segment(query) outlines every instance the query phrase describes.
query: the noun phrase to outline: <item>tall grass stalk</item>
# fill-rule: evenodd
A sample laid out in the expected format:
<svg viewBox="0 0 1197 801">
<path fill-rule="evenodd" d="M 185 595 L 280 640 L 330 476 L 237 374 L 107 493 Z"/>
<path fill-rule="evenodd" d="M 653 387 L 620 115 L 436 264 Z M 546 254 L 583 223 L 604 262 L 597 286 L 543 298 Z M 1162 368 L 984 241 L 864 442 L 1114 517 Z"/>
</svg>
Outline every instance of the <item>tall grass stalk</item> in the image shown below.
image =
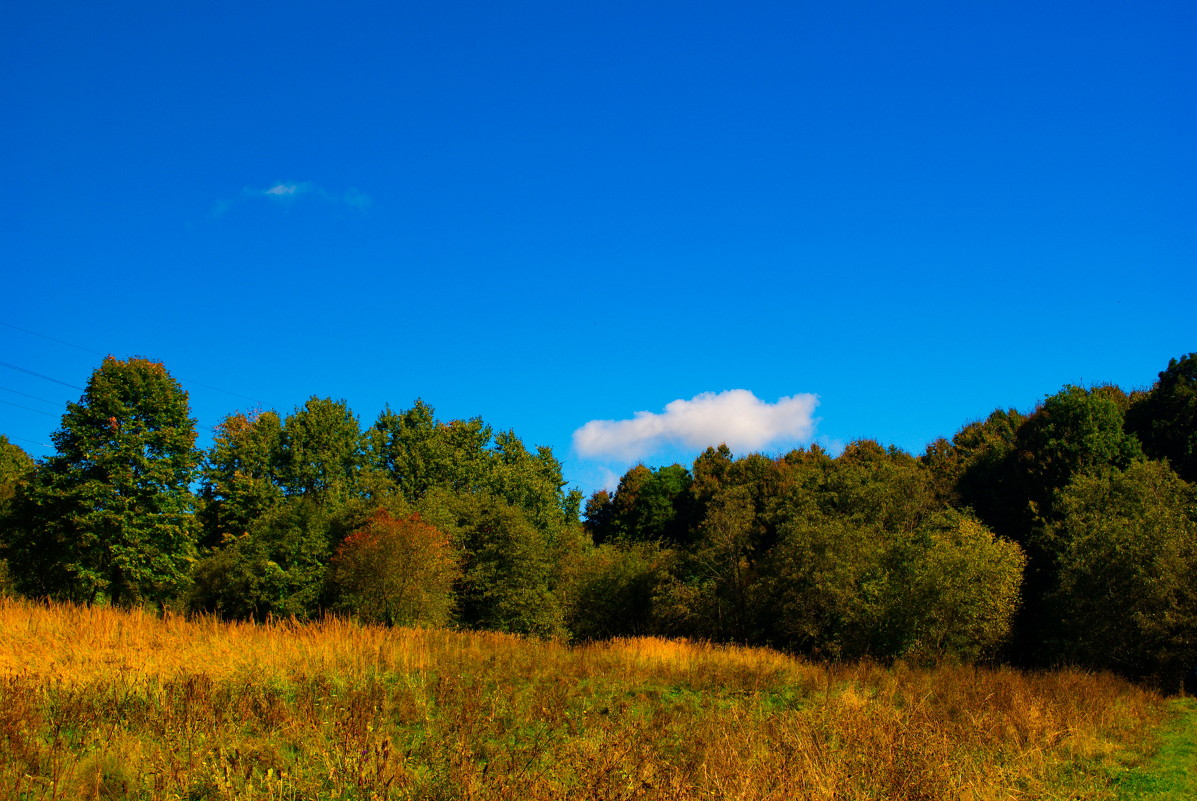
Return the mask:
<svg viewBox="0 0 1197 801">
<path fill-rule="evenodd" d="M 856 664 L 816 665 L 767 650 L 648 638 L 620 640 L 577 647 L 498 634 L 370 627 L 335 618 L 308 625 L 283 620 L 257 626 L 144 612 L 0 600 L 0 799 L 563 799 L 950 799 L 1111 798 L 1109 767 L 1134 758 L 1164 713 L 1162 698 L 1107 675 L 1068 671 L 1037 673 L 955 666 L 922 669 Z"/>
</svg>

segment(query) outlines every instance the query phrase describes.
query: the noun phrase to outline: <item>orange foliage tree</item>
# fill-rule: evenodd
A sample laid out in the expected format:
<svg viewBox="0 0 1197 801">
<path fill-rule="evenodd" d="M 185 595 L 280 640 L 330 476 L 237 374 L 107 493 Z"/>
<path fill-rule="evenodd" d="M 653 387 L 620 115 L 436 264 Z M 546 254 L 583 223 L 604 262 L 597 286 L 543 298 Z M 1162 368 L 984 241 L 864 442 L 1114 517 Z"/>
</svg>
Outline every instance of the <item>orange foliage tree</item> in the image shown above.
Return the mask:
<svg viewBox="0 0 1197 801">
<path fill-rule="evenodd" d="M 450 622 L 454 607 L 453 587 L 461 575 L 460 560 L 454 545 L 443 532 L 424 521 L 416 514 L 402 519 L 379 508 L 362 528 L 352 533 L 341 543 L 332 562 L 334 584 L 339 593 L 341 608 L 366 621 L 395 625 L 443 626 Z"/>
</svg>

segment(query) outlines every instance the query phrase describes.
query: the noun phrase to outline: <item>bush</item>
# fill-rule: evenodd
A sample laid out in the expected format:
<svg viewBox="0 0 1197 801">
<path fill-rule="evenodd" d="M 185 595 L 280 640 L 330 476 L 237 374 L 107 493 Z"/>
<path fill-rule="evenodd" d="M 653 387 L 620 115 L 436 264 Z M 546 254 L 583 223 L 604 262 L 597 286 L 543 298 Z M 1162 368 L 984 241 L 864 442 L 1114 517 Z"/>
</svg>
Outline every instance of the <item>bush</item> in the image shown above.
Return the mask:
<svg viewBox="0 0 1197 801">
<path fill-rule="evenodd" d="M 415 625 L 442 626 L 449 623 L 454 606 L 453 586 L 461 574 L 460 561 L 448 536 L 416 515 L 398 519 L 380 508 L 365 526 L 349 535 L 341 544 L 332 562 L 333 589 L 339 594 L 339 607 L 363 620 L 391 625 Z"/>
</svg>

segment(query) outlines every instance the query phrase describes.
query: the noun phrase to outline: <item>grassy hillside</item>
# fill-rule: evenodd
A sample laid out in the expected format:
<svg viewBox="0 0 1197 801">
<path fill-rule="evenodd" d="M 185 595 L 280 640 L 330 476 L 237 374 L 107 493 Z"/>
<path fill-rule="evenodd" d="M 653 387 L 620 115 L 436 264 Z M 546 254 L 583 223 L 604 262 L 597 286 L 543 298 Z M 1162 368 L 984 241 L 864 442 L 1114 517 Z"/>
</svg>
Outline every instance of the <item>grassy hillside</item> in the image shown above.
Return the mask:
<svg viewBox="0 0 1197 801">
<path fill-rule="evenodd" d="M 1161 698 L 1109 676 L 1066 671 L 1039 674 L 955 667 L 922 670 L 861 665 L 813 665 L 769 651 L 650 639 L 624 640 L 579 647 L 493 634 L 374 628 L 333 620 L 315 624 L 234 624 L 104 609 L 0 601 L 0 799 L 292 799 L 712 799 L 926 799 L 1113 798 L 1121 765 L 1140 762 L 1167 710 Z"/>
</svg>

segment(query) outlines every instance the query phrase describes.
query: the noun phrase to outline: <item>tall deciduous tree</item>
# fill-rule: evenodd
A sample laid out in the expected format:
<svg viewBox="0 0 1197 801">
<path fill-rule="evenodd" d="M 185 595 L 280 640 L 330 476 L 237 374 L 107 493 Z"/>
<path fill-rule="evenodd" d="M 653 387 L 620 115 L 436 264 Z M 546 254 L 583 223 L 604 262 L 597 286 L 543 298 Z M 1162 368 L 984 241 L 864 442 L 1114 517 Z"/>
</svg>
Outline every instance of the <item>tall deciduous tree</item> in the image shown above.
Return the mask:
<svg viewBox="0 0 1197 801">
<path fill-rule="evenodd" d="M 24 592 L 92 601 L 101 597 L 119 605 L 147 600 L 163 601 L 172 596 L 188 573 L 195 550 L 197 528 L 191 486 L 201 456 L 195 447 L 195 421 L 189 417 L 188 395 L 161 364 L 140 357 L 123 361 L 109 356 L 92 375 L 79 402 L 68 404 L 61 429 L 52 436 L 58 452 L 46 461 L 20 500 L 27 524 L 10 552 L 14 576 Z"/>
<path fill-rule="evenodd" d="M 362 434 L 358 420 L 345 402 L 324 398 L 313 397 L 287 417 L 282 426 L 279 459 L 279 479 L 287 495 L 309 495 L 328 500 L 345 499 L 357 493 L 359 478 L 364 459 Z"/>
<path fill-rule="evenodd" d="M 213 443 L 203 468 L 201 496 L 205 502 L 200 516 L 203 523 L 205 545 L 218 545 L 226 535 L 240 536 L 248 531 L 255 520 L 282 500 L 283 492 L 277 481 L 282 425 L 279 415 L 274 410 L 260 413 L 234 413 L 225 418 L 215 429 Z"/>
<path fill-rule="evenodd" d="M 1138 439 L 1124 430 L 1125 397 L 1114 387 L 1100 387 L 1089 389 L 1067 385 L 1062 391 L 1049 397 L 1019 428 L 1016 437 L 1017 457 L 1026 483 L 1025 490 L 1034 510 L 1043 518 L 1051 518 L 1052 494 L 1067 485 L 1074 476 L 1125 468 L 1134 462 L 1143 460 L 1144 456 Z"/>
</svg>

